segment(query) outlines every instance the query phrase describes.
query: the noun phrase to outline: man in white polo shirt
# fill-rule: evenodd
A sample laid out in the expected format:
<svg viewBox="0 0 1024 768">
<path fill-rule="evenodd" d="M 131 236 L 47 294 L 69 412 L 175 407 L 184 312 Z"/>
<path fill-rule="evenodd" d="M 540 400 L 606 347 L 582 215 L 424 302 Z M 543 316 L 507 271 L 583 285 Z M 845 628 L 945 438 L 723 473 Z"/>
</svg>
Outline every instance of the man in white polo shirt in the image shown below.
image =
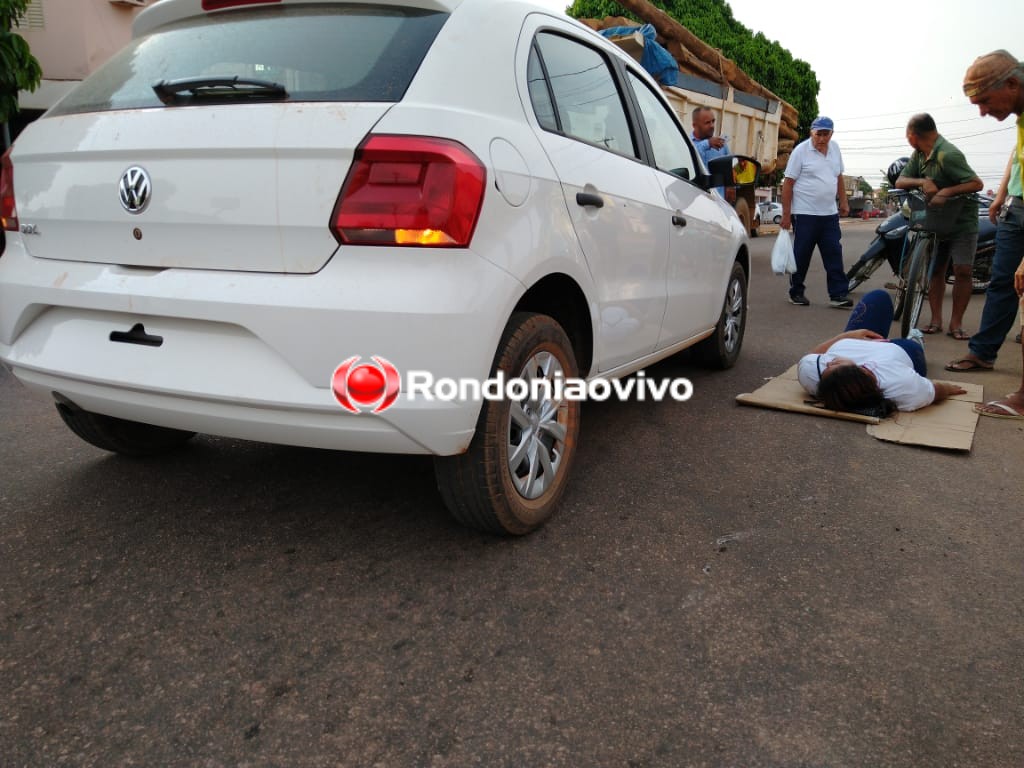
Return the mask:
<svg viewBox="0 0 1024 768">
<path fill-rule="evenodd" d="M 790 277 L 789 300 L 793 305 L 806 306 L 811 302 L 806 298 L 804 282 L 815 246 L 819 249 L 826 272 L 830 307 L 849 309 L 854 305 L 848 297 L 848 284 L 843 263 L 839 217 L 849 215 L 849 205 L 844 185 L 842 157 L 838 146 L 831 142 L 834 125 L 829 117 L 819 116 L 812 122 L 810 138 L 797 145 L 791 154 L 785 170 L 781 196 L 783 210 L 780 227 L 794 232 L 794 253 L 797 269 Z"/>
</svg>

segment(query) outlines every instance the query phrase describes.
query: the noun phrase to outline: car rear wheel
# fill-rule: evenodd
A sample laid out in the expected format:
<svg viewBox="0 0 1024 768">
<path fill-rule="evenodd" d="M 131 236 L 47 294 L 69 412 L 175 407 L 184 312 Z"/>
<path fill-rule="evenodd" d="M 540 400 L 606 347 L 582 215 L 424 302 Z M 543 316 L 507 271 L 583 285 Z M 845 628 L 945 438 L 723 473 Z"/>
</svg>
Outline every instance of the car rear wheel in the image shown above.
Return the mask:
<svg viewBox="0 0 1024 768">
<path fill-rule="evenodd" d="M 165 453 L 178 447 L 193 437 L 196 433 L 131 421 L 85 411 L 70 403 L 58 401 L 56 406 L 59 414 L 65 423 L 77 436 L 100 449 L 128 456 L 141 457 Z"/>
<path fill-rule="evenodd" d="M 725 369 L 732 367 L 739 356 L 744 336 L 747 311 L 747 275 L 742 265 L 736 262 L 732 268 L 720 317 L 712 335 L 699 343 L 695 350 L 701 362 L 711 367 Z"/>
<path fill-rule="evenodd" d="M 580 417 L 580 400 L 559 399 L 541 392 L 538 398 L 484 400 L 475 435 L 466 453 L 456 456 L 435 458 L 435 471 L 440 495 L 455 518 L 464 525 L 491 533 L 523 535 L 539 527 L 553 514 L 565 490 L 576 450 Z M 517 377 L 541 391 L 540 383 L 578 377 L 577 365 L 570 341 L 559 324 L 549 316 L 518 311 L 509 319 L 500 342 L 491 376 L 502 373 L 506 382 Z"/>
<path fill-rule="evenodd" d="M 756 236 L 756 228 L 752 214 L 745 199 L 738 199 L 735 204 L 734 207 L 746 231 L 752 236 Z"/>
</svg>

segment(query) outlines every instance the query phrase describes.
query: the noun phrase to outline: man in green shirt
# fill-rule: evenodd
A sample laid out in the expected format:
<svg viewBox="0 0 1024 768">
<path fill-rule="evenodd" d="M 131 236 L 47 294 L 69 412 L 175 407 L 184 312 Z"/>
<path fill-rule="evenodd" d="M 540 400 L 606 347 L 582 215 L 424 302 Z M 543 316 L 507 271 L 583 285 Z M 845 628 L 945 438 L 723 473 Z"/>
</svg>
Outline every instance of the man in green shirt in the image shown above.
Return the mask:
<svg viewBox="0 0 1024 768">
<path fill-rule="evenodd" d="M 943 206 L 953 196 L 978 192 L 984 187 L 983 182 L 968 164 L 962 152 L 938 133 L 934 119 L 929 114 L 921 113 L 910 118 L 906 131 L 907 142 L 915 150 L 896 182 L 896 187 L 904 190 L 921 189 L 930 206 Z M 963 318 L 972 293 L 972 270 L 978 235 L 978 203 L 972 198 L 966 201 L 957 215 L 951 233 L 938 237 L 933 262 L 933 271 L 927 294 L 932 318 L 922 330 L 926 335 L 943 331 L 942 313 L 947 265 L 951 258 L 955 280 L 952 293 L 952 306 L 948 334 L 959 341 L 971 338 L 963 329 Z"/>
</svg>

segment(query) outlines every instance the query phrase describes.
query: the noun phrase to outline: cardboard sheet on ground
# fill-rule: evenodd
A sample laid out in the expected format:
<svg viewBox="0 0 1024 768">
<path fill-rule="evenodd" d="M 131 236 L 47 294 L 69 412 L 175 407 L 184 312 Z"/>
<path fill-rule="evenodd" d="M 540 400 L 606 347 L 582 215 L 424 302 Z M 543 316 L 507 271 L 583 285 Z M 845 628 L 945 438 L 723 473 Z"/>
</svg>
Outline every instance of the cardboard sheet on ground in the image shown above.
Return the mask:
<svg viewBox="0 0 1024 768">
<path fill-rule="evenodd" d="M 955 396 L 937 404 L 912 412 L 899 412 L 883 420 L 873 417 L 829 410 L 809 402 L 811 398 L 797 381 L 797 366 L 795 364 L 781 375 L 770 380 L 752 393 L 739 394 L 736 399 L 741 404 L 866 423 L 868 433 L 878 439 L 897 443 L 966 451 L 970 451 L 979 415 L 973 411 L 974 405 L 983 401 L 983 385 L 967 382 L 953 382 L 967 390 L 966 394 Z"/>
</svg>

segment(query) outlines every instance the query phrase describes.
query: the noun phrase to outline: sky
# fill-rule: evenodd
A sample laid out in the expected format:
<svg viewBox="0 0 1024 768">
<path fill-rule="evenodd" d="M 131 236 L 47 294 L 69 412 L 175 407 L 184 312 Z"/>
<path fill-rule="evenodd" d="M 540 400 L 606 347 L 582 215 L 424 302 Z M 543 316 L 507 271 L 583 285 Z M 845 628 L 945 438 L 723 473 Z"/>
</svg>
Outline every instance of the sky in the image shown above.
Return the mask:
<svg viewBox="0 0 1024 768">
<path fill-rule="evenodd" d="M 886 168 L 899 157 L 911 154 L 904 133 L 909 116 L 924 111 L 934 116 L 940 133 L 964 152 L 967 160 L 989 190 L 997 188 L 1016 138 L 1013 115 L 1001 123 L 990 117 L 982 118 L 961 92 L 963 73 L 977 56 L 1002 47 L 1024 59 L 1024 3 L 1020 0 L 986 0 L 976 6 L 959 0 L 932 0 L 927 3 L 809 3 L 805 0 L 728 0 L 735 19 L 754 32 L 760 32 L 811 66 L 820 82 L 819 111 L 835 120 L 834 142 L 841 148 L 847 176 L 860 176 L 877 189 Z M 564 11 L 568 4 L 564 0 L 534 0 L 553 10 Z"/>
</svg>

